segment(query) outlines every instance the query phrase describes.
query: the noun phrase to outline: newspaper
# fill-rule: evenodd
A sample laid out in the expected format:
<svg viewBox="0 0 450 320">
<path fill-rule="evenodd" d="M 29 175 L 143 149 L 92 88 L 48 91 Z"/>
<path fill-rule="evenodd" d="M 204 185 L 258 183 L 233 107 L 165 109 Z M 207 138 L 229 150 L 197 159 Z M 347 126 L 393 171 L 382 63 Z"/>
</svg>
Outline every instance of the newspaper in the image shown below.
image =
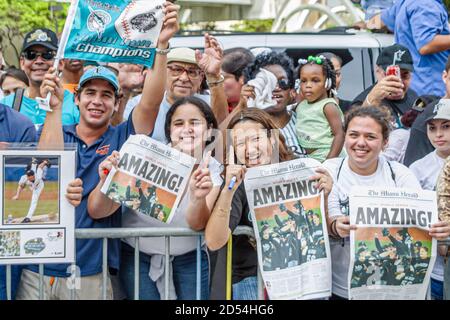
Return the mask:
<svg viewBox="0 0 450 320">
<path fill-rule="evenodd" d="M 436 239 L 431 238 L 428 233 L 431 224 L 438 220 L 436 197 L 435 192 L 431 191 L 393 188 L 379 188 L 358 186 L 352 188 L 349 198 L 350 204 L 350 223 L 356 225 L 358 229 L 350 233 L 351 261 L 349 271 L 349 299 L 378 300 L 424 300 L 425 298 L 436 256 Z"/>
<path fill-rule="evenodd" d="M 313 299 L 331 296 L 331 263 L 323 196 L 314 186 L 315 182 L 308 179 L 315 174 L 315 168 L 322 166 L 317 160 L 304 158 L 277 164 L 251 168 L 246 174 L 244 182 L 257 242 L 258 260 L 265 286 L 270 299 Z"/>
<path fill-rule="evenodd" d="M 181 152 L 144 135 L 131 135 L 120 150 L 120 159 L 117 169 L 113 168 L 109 174 L 101 190 L 106 195 L 112 200 L 132 209 L 137 213 L 157 219 L 162 222 L 170 223 L 182 197 L 195 163 L 195 159 Z"/>
<path fill-rule="evenodd" d="M 0 186 L 1 191 L 0 204 L 1 211 L 0 230 L 0 264 L 74 263 L 75 242 L 74 225 L 74 208 L 65 197 L 67 185 L 75 178 L 75 151 L 59 151 L 1 150 L 0 155 L 0 178 L 2 182 Z"/>
</svg>

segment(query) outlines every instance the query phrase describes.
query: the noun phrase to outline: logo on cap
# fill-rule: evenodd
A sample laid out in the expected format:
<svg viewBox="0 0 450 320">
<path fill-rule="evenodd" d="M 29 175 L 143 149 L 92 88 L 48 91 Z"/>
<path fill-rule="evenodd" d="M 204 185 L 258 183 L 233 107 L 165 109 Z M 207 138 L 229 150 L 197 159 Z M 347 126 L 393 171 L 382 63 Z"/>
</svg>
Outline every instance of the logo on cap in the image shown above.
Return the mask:
<svg viewBox="0 0 450 320">
<path fill-rule="evenodd" d="M 41 41 L 45 42 L 50 41 L 50 39 L 46 32 L 40 29 L 38 29 L 30 35 L 28 39 L 28 42 L 35 41 Z"/>
<path fill-rule="evenodd" d="M 439 109 L 445 105 L 443 102 L 440 102 L 436 104 L 434 108 L 433 113 L 438 113 Z"/>
<path fill-rule="evenodd" d="M 395 63 L 396 62 L 401 62 L 402 56 L 407 52 L 404 50 L 399 50 L 394 53 L 394 65 Z"/>
</svg>

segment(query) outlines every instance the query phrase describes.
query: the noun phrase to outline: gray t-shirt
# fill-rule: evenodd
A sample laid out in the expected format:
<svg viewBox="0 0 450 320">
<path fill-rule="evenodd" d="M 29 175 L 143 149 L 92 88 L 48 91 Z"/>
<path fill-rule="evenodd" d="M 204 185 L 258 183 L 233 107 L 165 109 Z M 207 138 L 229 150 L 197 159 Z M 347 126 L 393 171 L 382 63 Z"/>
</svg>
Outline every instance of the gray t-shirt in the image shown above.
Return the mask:
<svg viewBox="0 0 450 320">
<path fill-rule="evenodd" d="M 122 226 L 134 228 L 139 227 L 151 227 L 158 228 L 179 227 L 188 228 L 189 226 L 184 216 L 189 204 L 189 186 L 179 204 L 171 223 L 167 224 L 149 216 L 143 214 L 137 213 L 131 209 L 123 206 L 122 222 Z M 196 249 L 197 245 L 197 237 L 170 237 L 170 255 L 178 256 L 187 253 Z M 139 238 L 139 247 L 140 251 L 148 255 L 157 254 L 165 254 L 165 237 L 149 237 L 147 238 Z M 217 186 L 221 186 L 222 182 L 221 174 L 222 170 L 222 166 L 218 161 L 211 157 L 209 164 L 209 169 L 211 173 L 211 179 L 214 187 Z M 134 248 L 135 246 L 135 238 L 124 238 L 123 241 Z"/>
<path fill-rule="evenodd" d="M 168 92 L 166 92 L 160 106 L 153 133 L 151 137 L 154 139 L 159 141 L 163 143 L 168 143 L 167 139 L 166 139 L 164 127 L 167 113 L 171 106 L 171 105 L 167 100 L 166 96 Z M 124 119 L 127 120 L 132 111 L 140 101 L 142 94 L 136 96 L 129 100 L 125 108 L 124 113 Z M 203 100 L 210 105 L 210 95 L 205 95 L 195 94 L 194 96 L 199 98 Z"/>
</svg>

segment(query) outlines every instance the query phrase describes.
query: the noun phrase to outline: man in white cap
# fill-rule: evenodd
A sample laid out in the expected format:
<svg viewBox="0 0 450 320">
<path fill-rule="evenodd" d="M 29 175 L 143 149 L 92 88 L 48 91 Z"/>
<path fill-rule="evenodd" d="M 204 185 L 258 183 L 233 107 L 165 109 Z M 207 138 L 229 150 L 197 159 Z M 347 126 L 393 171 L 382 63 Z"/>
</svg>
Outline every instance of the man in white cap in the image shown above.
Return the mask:
<svg viewBox="0 0 450 320">
<path fill-rule="evenodd" d="M 171 106 L 177 99 L 194 95 L 202 99 L 210 104 L 218 122 L 222 122 L 228 114 L 227 102 L 223 87 L 224 78 L 221 74 L 221 67 L 223 55 L 222 50 L 214 37 L 207 34 L 205 36 L 205 49 L 204 53 L 187 48 L 175 48 L 170 51 L 167 57 L 167 73 L 166 90 L 163 101 L 160 106 L 152 137 L 157 140 L 162 142 L 167 143 L 164 127 L 166 115 Z M 124 112 L 124 117 L 126 120 L 133 109 L 140 99 L 141 94 L 129 101 Z M 205 76 L 211 95 L 203 95 L 199 93 Z"/>
</svg>

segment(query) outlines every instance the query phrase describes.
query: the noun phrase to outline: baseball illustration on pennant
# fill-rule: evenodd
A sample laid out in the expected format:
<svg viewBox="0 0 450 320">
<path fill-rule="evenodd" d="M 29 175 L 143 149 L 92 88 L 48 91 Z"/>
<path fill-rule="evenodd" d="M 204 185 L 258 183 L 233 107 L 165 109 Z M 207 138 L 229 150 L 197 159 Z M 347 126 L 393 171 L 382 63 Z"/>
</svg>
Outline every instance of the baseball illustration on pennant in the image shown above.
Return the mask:
<svg viewBox="0 0 450 320">
<path fill-rule="evenodd" d="M 152 42 L 152 46 L 155 46 L 163 23 L 163 11 L 162 0 L 153 1 L 143 0 L 134 0 L 126 7 L 115 23 L 115 27 L 118 33 L 123 40 L 124 41 L 140 41 L 144 40 Z"/>
</svg>

